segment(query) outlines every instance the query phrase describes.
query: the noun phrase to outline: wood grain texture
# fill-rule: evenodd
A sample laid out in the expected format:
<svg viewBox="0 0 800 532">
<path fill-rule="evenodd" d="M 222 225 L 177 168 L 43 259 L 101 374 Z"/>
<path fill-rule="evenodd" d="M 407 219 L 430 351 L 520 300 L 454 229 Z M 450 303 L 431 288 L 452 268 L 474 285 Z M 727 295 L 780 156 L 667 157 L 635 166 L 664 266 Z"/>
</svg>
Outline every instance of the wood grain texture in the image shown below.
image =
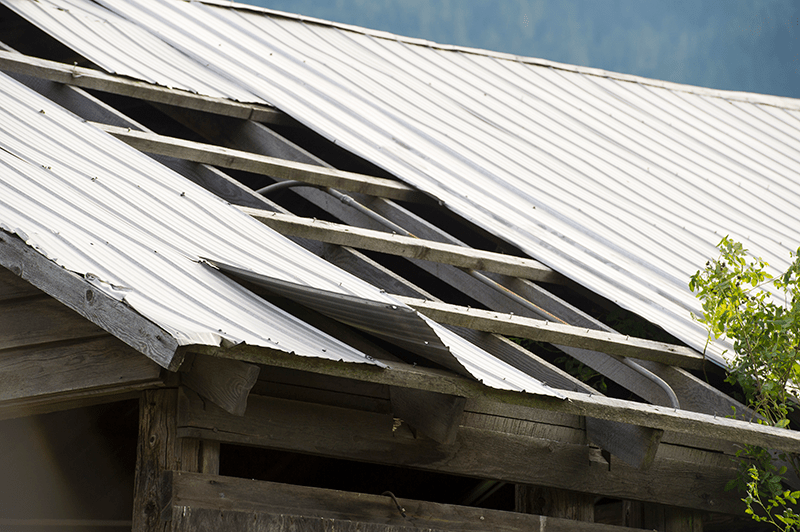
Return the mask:
<svg viewBox="0 0 800 532">
<path fill-rule="evenodd" d="M 790 451 L 800 450 L 800 432 L 676 409 L 567 391 L 559 391 L 563 398 L 493 389 L 474 381 L 445 372 L 393 363 L 391 368 L 379 368 L 356 364 L 342 364 L 322 359 L 292 356 L 273 350 L 240 345 L 229 349 L 207 346 L 189 346 L 192 352 L 242 360 L 396 386 L 466 397 L 480 397 L 491 398 L 500 403 L 510 403 L 531 408 L 590 417 L 656 429 L 749 444 Z"/>
<path fill-rule="evenodd" d="M 282 531 L 287 532 L 294 530 L 312 531 L 395 532 L 416 530 L 437 531 L 477 531 L 519 532 L 533 530 L 545 532 L 621 532 L 634 530 L 615 526 L 556 519 L 519 513 L 434 503 L 407 499 L 397 499 L 407 514 L 402 517 L 389 497 L 241 479 L 175 472 L 171 475 L 172 497 L 172 518 L 176 530 Z"/>
<path fill-rule="evenodd" d="M 466 402 L 466 398 L 415 390 L 410 390 L 406 388 L 390 387 L 390 398 L 393 414 L 435 441 L 442 444 L 449 444 L 454 443 Z"/>
<path fill-rule="evenodd" d="M 537 486 L 515 485 L 515 510 L 523 513 L 562 518 L 575 521 L 594 522 L 594 503 L 596 497 L 588 494 L 566 490 Z"/>
<path fill-rule="evenodd" d="M 244 212 L 284 235 L 304 238 L 410 258 L 442 263 L 469 269 L 489 271 L 550 283 L 563 283 L 565 279 L 548 267 L 534 260 L 412 237 L 329 222 L 249 208 L 241 208 Z"/>
<path fill-rule="evenodd" d="M 44 293 L 6 268 L 0 266 L 0 301 L 21 298 L 32 297 L 44 295 Z"/>
<path fill-rule="evenodd" d="M 234 360 L 226 360 L 218 358 L 199 355 L 194 358 L 190 371 L 181 374 L 181 380 L 183 384 L 211 401 L 233 415 L 243 415 L 246 409 L 248 395 L 258 377 L 259 367 L 254 365 Z"/>
<path fill-rule="evenodd" d="M 738 513 L 744 510 L 737 494 L 724 491 L 724 486 L 734 473 L 733 463 L 723 455 L 701 452 L 690 462 L 658 457 L 650 469 L 642 471 L 620 462 L 613 462 L 611 467 L 596 460 L 594 449 L 584 444 L 573 444 L 461 426 L 453 445 L 441 445 L 429 439 L 416 438 L 404 424 L 393 429 L 392 416 L 269 398 L 252 397 L 245 417 L 232 416 L 211 405 L 205 405 L 197 395 L 187 394 L 179 409 L 179 435 L 340 458 L 430 470 L 524 484 L 542 485 L 618 498 L 665 502 L 673 505 L 720 512 Z"/>
<path fill-rule="evenodd" d="M 141 151 L 189 160 L 201 163 L 266 175 L 283 180 L 296 180 L 315 185 L 401 200 L 422 203 L 431 203 L 431 199 L 426 195 L 398 181 L 320 167 L 315 165 L 293 162 L 285 160 L 222 147 L 122 128 L 98 123 L 93 124 L 99 128 Z"/>
<path fill-rule="evenodd" d="M 701 369 L 705 358 L 691 349 L 681 346 L 632 337 L 611 332 L 573 326 L 555 322 L 465 307 L 432 301 L 397 296 L 401 301 L 437 322 L 510 336 L 526 338 L 532 340 L 602 352 L 619 356 L 658 361 L 664 364 L 681 366 L 693 369 Z"/>
<path fill-rule="evenodd" d="M 153 360 L 163 367 L 175 369 L 180 365 L 181 357 L 176 357 L 177 341 L 168 333 L 134 311 L 124 303 L 108 296 L 77 275 L 54 263 L 16 237 L 0 231 L 0 264 L 108 332 Z"/>
<path fill-rule="evenodd" d="M 61 341 L 95 337 L 108 335 L 104 330 L 66 306 L 50 297 L 45 296 L 29 299 L 0 302 L 0 351 Z"/>
<path fill-rule="evenodd" d="M 285 125 L 297 125 L 296 121 L 276 109 L 261 105 L 239 103 L 228 99 L 206 96 L 181 90 L 173 89 L 109 74 L 95 70 L 46 60 L 11 52 L 0 51 L 0 69 L 25 75 L 80 87 L 127 96 L 147 101 L 176 105 L 190 109 L 264 122 Z"/>
<path fill-rule="evenodd" d="M 77 343 L 60 344 L 37 348 L 21 348 L 0 352 L 0 405 L 9 401 L 34 398 L 57 394 L 102 388 L 123 390 L 128 386 L 157 381 L 160 376 L 161 368 L 151 360 L 106 333 L 103 337 Z"/>
</svg>

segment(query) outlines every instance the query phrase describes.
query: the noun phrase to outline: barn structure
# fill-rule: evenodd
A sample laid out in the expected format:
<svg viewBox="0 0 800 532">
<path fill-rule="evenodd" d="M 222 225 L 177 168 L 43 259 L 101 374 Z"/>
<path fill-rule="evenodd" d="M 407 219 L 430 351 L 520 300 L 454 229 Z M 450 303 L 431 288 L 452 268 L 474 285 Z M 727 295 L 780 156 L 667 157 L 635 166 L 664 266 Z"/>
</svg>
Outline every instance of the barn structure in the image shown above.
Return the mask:
<svg viewBox="0 0 800 532">
<path fill-rule="evenodd" d="M 447 46 L 227 2 L 167 0 L 0 0 L 0 512 L 0 530 L 461 531 L 755 530 L 737 493 L 723 488 L 736 474 L 735 453 L 743 443 L 800 453 L 796 431 L 759 425 L 723 384 L 726 345 L 712 342 L 690 315 L 699 308 L 687 286 L 689 276 L 713 256 L 720 237 L 729 234 L 781 270 L 800 236 L 800 101 L 704 89 L 496 53 Z"/>
</svg>

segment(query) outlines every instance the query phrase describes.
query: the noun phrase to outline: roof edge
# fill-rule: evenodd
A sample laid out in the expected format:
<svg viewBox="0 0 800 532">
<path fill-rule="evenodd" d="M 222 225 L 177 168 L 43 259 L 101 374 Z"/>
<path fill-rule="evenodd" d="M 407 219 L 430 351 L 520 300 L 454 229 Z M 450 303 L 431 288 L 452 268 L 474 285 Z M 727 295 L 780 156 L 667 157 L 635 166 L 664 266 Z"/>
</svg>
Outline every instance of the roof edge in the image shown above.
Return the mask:
<svg viewBox="0 0 800 532">
<path fill-rule="evenodd" d="M 358 26 L 285 12 L 229 0 L 183 0 L 219 7 L 223 7 L 271 15 L 307 23 L 323 25 L 374 37 L 447 51 L 455 51 L 517 62 L 617 80 L 683 92 L 747 103 L 766 105 L 791 110 L 800 110 L 800 99 L 766 94 L 710 88 L 661 80 L 589 67 L 574 65 L 538 58 L 463 46 L 443 44 L 423 39 L 403 36 L 380 30 L 375 30 Z"/>
</svg>

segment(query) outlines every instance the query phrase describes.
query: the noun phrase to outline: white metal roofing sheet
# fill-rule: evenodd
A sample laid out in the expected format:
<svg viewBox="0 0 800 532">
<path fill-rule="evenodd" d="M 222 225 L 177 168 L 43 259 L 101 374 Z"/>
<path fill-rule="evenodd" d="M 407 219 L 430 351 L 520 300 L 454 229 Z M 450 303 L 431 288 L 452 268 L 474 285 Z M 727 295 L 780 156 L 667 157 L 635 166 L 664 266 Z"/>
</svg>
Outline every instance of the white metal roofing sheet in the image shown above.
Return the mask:
<svg viewBox="0 0 800 532">
<path fill-rule="evenodd" d="M 686 286 L 690 275 L 716 254 L 714 246 L 726 233 L 781 270 L 800 240 L 800 103 L 796 100 L 697 88 L 499 54 L 447 47 L 252 9 L 178 1 L 102 0 L 108 25 L 124 24 L 114 13 L 164 41 L 155 48 L 119 52 L 109 59 L 117 71 L 168 44 L 207 69 L 211 78 L 223 78 L 283 110 L 330 139 L 440 199 L 449 208 L 508 241 L 581 284 L 657 324 L 700 351 L 705 346 L 706 331 L 689 316 L 701 308 Z M 104 36 L 84 33 L 63 41 L 93 59 L 93 50 L 104 47 Z M 151 73 L 158 84 L 174 85 L 174 70 Z M 54 24 L 31 18 L 58 38 Z M 715 345 L 710 352 L 717 361 L 723 345 Z M 15 7 L 31 0 L 2 0 Z M 83 0 L 73 0 L 70 6 L 85 6 Z"/>
<path fill-rule="evenodd" d="M 249 291 L 203 261 L 200 257 L 219 257 L 281 281 L 376 304 L 409 308 L 372 286 L 317 257 L 212 194 L 0 73 L 0 229 L 16 234 L 55 263 L 81 275 L 108 294 L 122 300 L 174 336 L 179 344 L 231 345 L 243 342 L 302 355 L 356 362 L 382 364 L 287 313 Z M 469 373 L 492 387 L 554 395 L 558 393 L 419 315 L 417 328 L 426 328 Z"/>
</svg>

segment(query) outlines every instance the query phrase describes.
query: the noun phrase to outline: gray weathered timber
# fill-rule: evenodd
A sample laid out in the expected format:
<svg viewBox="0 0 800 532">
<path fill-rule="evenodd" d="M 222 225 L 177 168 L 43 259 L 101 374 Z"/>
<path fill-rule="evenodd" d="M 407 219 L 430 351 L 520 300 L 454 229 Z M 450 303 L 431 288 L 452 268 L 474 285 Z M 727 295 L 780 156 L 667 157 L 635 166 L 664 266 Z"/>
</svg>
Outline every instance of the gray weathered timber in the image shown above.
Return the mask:
<svg viewBox="0 0 800 532">
<path fill-rule="evenodd" d="M 198 133 L 228 146 L 266 155 L 273 155 L 300 162 L 329 167 L 329 165 L 261 124 L 249 121 L 233 132 L 229 128 L 220 133 L 220 128 L 214 128 L 195 122 L 187 125 Z M 558 306 L 565 303 L 555 296 L 537 286 L 542 296 L 536 304 L 542 308 L 542 313 L 537 314 L 503 294 L 481 283 L 460 269 L 452 266 L 415 259 L 408 259 L 417 266 L 491 309 L 531 317 L 545 317 L 550 305 Z M 559 345 L 562 350 L 645 399 L 656 404 L 670 404 L 664 390 L 617 359 L 606 354 Z M 420 238 L 464 246 L 462 242 L 390 200 L 354 194 L 355 199 Z M 355 226 L 385 231 L 386 227 L 320 190 L 306 187 L 293 190 L 297 194 L 346 223 Z"/>
<path fill-rule="evenodd" d="M 588 494 L 566 490 L 537 486 L 515 485 L 515 511 L 530 514 L 568 519 L 573 521 L 594 522 L 594 497 Z"/>
<path fill-rule="evenodd" d="M 693 369 L 702 369 L 704 358 L 690 348 L 602 331 L 540 320 L 519 316 L 463 307 L 444 303 L 397 296 L 399 300 L 434 320 L 441 323 L 561 345 L 604 352 L 612 355 L 659 361 L 664 364 L 686 367 Z"/>
<path fill-rule="evenodd" d="M 327 163 L 262 125 L 252 121 L 234 121 L 208 115 L 208 119 L 199 120 L 197 114 L 172 108 L 165 110 L 168 114 L 202 136 L 216 143 L 252 152 L 330 168 Z M 660 432 L 644 430 L 615 423 L 596 420 L 589 428 L 591 437 L 598 442 L 603 442 L 612 453 L 633 465 L 646 466 L 649 462 Z M 416 265 L 440 278 L 452 286 L 483 302 L 490 308 L 505 309 L 504 305 L 511 305 L 510 311 L 525 315 L 531 311 L 482 284 L 458 268 L 412 259 Z M 613 357 L 570 347 L 561 347 L 568 354 L 601 362 L 594 365 L 605 369 L 600 373 L 627 384 L 629 389 L 655 403 L 666 403 L 667 397 L 663 390 Z M 537 357 L 520 353 L 521 349 L 505 347 L 500 354 L 495 349 L 498 341 L 475 336 L 472 331 L 462 330 L 461 334 L 468 334 L 470 340 L 509 363 L 520 362 L 536 377 L 557 386 L 561 383 L 568 389 L 582 389 L 581 385 L 570 378 Z M 359 201 L 365 202 L 376 211 L 408 228 L 417 236 L 461 246 L 465 244 L 389 200 L 355 195 Z M 330 195 L 315 189 L 307 188 L 296 190 L 301 196 L 348 223 L 385 230 L 385 227 L 374 227 L 375 221 L 333 199 Z M 416 287 L 410 289 L 407 282 L 398 280 L 384 273 L 385 269 L 374 269 L 369 262 L 353 260 L 353 254 L 345 253 L 338 264 L 363 278 L 366 270 L 368 279 L 394 293 L 408 293 L 400 290 L 410 290 L 412 296 L 423 296 Z M 621 446 L 614 442 L 625 442 Z"/>
<path fill-rule="evenodd" d="M 446 530 L 516 532 L 535 530 L 545 532 L 632 532 L 633 529 L 511 512 L 442 504 L 398 498 L 407 515 L 401 517 L 390 497 L 227 477 L 216 477 L 194 473 L 174 472 L 170 474 L 172 517 L 176 524 L 176 530 L 219 530 L 222 525 L 241 524 L 225 530 L 282 531 L 293 529 L 315 531 L 349 530 L 390 532 L 396 530 Z"/>
<path fill-rule="evenodd" d="M 175 370 L 183 359 L 176 355 L 178 343 L 171 335 L 137 313 L 122 302 L 108 296 L 80 277 L 49 260 L 37 251 L 28 246 L 19 238 L 0 231 L 0 264 L 27 281 L 153 360 L 163 367 Z"/>
<path fill-rule="evenodd" d="M 149 359 L 108 334 L 88 341 L 6 350 L 0 353 L 0 406 L 15 400 L 28 399 L 55 394 L 111 387 L 119 389 L 142 383 L 151 383 L 159 380 L 161 368 Z"/>
<path fill-rule="evenodd" d="M 564 277 L 534 260 L 416 238 L 312 219 L 247 208 L 241 208 L 244 212 L 286 236 L 294 236 L 394 255 L 448 264 L 467 269 L 488 271 L 550 283 L 564 283 Z"/>
<path fill-rule="evenodd" d="M 73 340 L 107 335 L 106 331 L 64 305 L 50 297 L 43 294 L 39 297 L 0 303 L 0 351 L 31 345 L 43 344 L 65 340 Z"/>
<path fill-rule="evenodd" d="M 743 513 L 743 505 L 736 494 L 724 491 L 724 486 L 734 473 L 734 465 L 727 456 L 696 450 L 695 459 L 687 462 L 658 457 L 647 471 L 640 470 L 621 462 L 613 462 L 611 467 L 596 459 L 596 449 L 584 444 L 577 444 L 461 426 L 453 445 L 443 445 L 426 438 L 416 438 L 404 424 L 393 430 L 392 416 L 299 402 L 252 396 L 245 417 L 232 416 L 212 405 L 204 404 L 198 396 L 188 392 L 179 405 L 178 435 L 347 459 L 423 469 L 511 482 L 547 486 L 618 498 L 663 502 L 679 506 L 729 513 Z"/>
<path fill-rule="evenodd" d="M 42 291 L 19 277 L 4 267 L 0 266 L 0 301 L 4 301 L 14 299 L 41 296 L 45 294 Z"/>
<path fill-rule="evenodd" d="M 463 414 L 466 401 L 465 397 L 460 397 L 404 388 L 390 387 L 390 400 L 394 416 L 403 420 L 422 433 L 441 444 L 452 444 L 455 440 L 457 431 Z"/>
<path fill-rule="evenodd" d="M 430 197 L 398 181 L 331 169 L 322 168 L 318 166 L 294 162 L 256 154 L 190 141 L 96 123 L 92 123 L 97 127 L 125 142 L 138 150 L 212 165 L 266 175 L 283 180 L 295 180 L 318 186 L 329 187 L 383 197 L 407 201 L 432 204 Z"/>
<path fill-rule="evenodd" d="M 276 109 L 262 105 L 241 103 L 226 99 L 207 96 L 169 88 L 104 73 L 97 70 L 50 61 L 12 52 L 0 51 L 0 70 L 11 72 L 71 85 L 135 98 L 147 101 L 181 106 L 186 108 L 233 117 L 283 125 L 297 125 L 296 121 Z"/>
<path fill-rule="evenodd" d="M 247 396 L 258 378 L 259 370 L 258 366 L 235 360 L 226 360 L 218 358 L 199 355 L 193 358 L 190 370 L 181 374 L 181 383 L 230 413 L 239 416 L 243 415 L 246 409 L 247 401 Z"/>
<path fill-rule="evenodd" d="M 186 346 L 188 351 L 276 366 L 361 380 L 464 397 L 487 397 L 502 403 L 510 403 L 530 407 L 665 430 L 794 452 L 800 451 L 800 432 L 682 410 L 563 390 L 558 391 L 567 399 L 494 389 L 475 381 L 446 372 L 394 363 L 386 369 L 359 364 L 344 364 L 329 360 L 295 356 L 265 348 L 241 345 L 227 349 L 211 346 Z"/>
</svg>

